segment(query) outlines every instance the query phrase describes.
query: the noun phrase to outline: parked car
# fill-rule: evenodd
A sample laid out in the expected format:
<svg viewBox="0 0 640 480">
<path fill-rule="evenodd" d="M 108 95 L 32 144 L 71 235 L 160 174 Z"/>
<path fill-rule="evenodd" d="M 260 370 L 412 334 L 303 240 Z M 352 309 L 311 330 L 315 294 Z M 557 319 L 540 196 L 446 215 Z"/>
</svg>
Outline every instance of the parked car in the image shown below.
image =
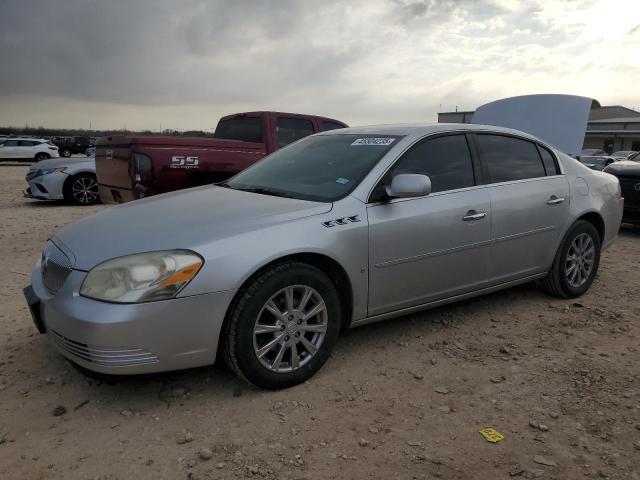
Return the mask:
<svg viewBox="0 0 640 480">
<path fill-rule="evenodd" d="M 90 137 L 82 136 L 78 136 L 74 137 L 55 137 L 54 142 L 58 147 L 60 152 L 60 156 L 68 158 L 73 154 L 85 153 L 87 149 L 95 144 L 95 140 Z"/>
<path fill-rule="evenodd" d="M 607 167 L 604 171 L 616 176 L 619 180 L 624 200 L 624 205 L 623 222 L 635 224 L 640 224 L 640 163 L 632 160 L 617 162 Z"/>
<path fill-rule="evenodd" d="M 96 149 L 95 145 L 86 149 L 85 154 L 88 157 L 95 157 Z"/>
<path fill-rule="evenodd" d="M 591 170 L 528 134 L 498 127 L 438 124 L 423 126 L 373 126 L 331 131 L 308 137 L 278 151 L 220 185 L 201 187 L 133 202 L 65 226 L 49 240 L 24 292 L 38 330 L 48 333 L 63 356 L 85 368 L 103 373 L 136 374 L 213 364 L 219 351 L 237 375 L 263 388 L 286 388 L 309 379 L 328 359 L 340 330 L 402 315 L 535 280 L 556 296 L 573 298 L 587 292 L 597 272 L 601 251 L 615 239 L 624 207 L 618 182 L 613 176 Z"/>
<path fill-rule="evenodd" d="M 577 159 L 583 164 L 591 169 L 596 170 L 602 171 L 606 167 L 611 164 L 617 161 L 615 158 L 607 156 L 579 156 Z"/>
<path fill-rule="evenodd" d="M 628 160 L 639 161 L 640 161 L 640 152 L 637 152 L 633 154 L 628 158 Z"/>
<path fill-rule="evenodd" d="M 607 152 L 601 149 L 583 149 L 580 154 L 580 156 L 608 156 Z"/>
<path fill-rule="evenodd" d="M 324 117 L 273 112 L 250 112 L 231 115 L 220 119 L 213 138 L 159 137 L 104 137 L 98 140 L 96 152 L 97 173 L 102 201 L 106 203 L 121 203 L 161 193 L 222 181 L 251 165 L 268 154 L 303 137 L 317 132 L 346 127 L 344 123 Z"/>
<path fill-rule="evenodd" d="M 42 161 L 31 166 L 26 176 L 28 187 L 23 193 L 25 197 L 43 200 L 65 200 L 70 203 L 81 205 L 91 205 L 99 202 L 98 187 L 95 172 L 95 161 L 92 157 L 87 159 L 55 159 Z"/>
<path fill-rule="evenodd" d="M 623 151 L 618 151 L 611 154 L 610 156 L 616 159 L 617 160 L 626 160 L 630 158 L 632 156 L 638 152 L 631 150 L 625 150 Z"/>
<path fill-rule="evenodd" d="M 0 160 L 23 160 L 40 162 L 47 159 L 59 157 L 58 147 L 44 139 L 26 138 L 17 137 L 6 139 L 0 143 Z"/>
</svg>

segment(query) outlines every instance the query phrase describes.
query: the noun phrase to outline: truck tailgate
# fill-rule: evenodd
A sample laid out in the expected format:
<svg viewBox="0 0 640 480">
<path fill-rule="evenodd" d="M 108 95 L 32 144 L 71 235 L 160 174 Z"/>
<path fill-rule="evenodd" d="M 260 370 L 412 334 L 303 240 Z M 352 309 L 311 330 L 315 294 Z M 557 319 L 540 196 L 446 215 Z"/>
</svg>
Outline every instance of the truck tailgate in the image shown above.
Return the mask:
<svg viewBox="0 0 640 480">
<path fill-rule="evenodd" d="M 130 173 L 130 159 L 132 148 L 131 140 L 125 137 L 108 137 L 109 139 L 99 139 L 96 145 L 95 161 L 96 165 L 96 173 L 99 185 L 101 200 L 106 203 L 118 202 L 132 200 L 133 188 L 132 179 Z"/>
</svg>

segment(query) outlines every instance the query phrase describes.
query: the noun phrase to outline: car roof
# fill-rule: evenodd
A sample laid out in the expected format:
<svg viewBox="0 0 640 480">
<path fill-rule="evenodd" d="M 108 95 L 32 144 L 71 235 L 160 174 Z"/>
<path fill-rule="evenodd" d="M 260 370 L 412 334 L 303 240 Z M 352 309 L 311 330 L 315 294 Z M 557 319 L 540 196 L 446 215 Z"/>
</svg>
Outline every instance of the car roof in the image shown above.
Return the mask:
<svg viewBox="0 0 640 480">
<path fill-rule="evenodd" d="M 456 131 L 473 132 L 489 132 L 515 135 L 528 138 L 543 143 L 543 141 L 534 136 L 524 132 L 512 129 L 501 127 L 488 125 L 445 123 L 427 123 L 423 124 L 406 124 L 384 125 L 375 125 L 345 128 L 322 132 L 316 135 L 343 135 L 347 134 L 380 135 L 395 135 L 420 137 L 432 134 Z"/>
</svg>

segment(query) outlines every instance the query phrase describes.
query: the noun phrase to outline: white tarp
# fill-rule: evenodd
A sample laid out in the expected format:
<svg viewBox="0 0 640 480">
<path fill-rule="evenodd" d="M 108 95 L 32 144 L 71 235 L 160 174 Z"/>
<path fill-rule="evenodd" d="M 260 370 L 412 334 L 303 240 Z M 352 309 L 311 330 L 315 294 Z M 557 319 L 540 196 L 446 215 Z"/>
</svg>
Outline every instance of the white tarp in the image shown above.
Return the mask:
<svg viewBox="0 0 640 480">
<path fill-rule="evenodd" d="M 472 119 L 472 123 L 505 127 L 511 128 L 532 134 L 554 146 L 565 153 L 573 155 L 579 154 L 583 145 L 590 111 L 593 106 L 599 107 L 599 103 L 591 98 L 571 95 L 549 94 L 540 94 L 512 97 L 503 99 L 488 103 L 479 107 L 475 112 Z"/>
</svg>

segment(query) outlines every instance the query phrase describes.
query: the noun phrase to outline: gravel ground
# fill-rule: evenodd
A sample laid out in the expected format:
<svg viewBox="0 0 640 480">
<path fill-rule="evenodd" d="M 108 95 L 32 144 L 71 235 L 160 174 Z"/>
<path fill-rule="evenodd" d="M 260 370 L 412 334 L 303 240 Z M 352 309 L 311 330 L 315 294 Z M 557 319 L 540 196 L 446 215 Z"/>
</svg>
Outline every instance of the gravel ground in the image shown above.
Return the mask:
<svg viewBox="0 0 640 480">
<path fill-rule="evenodd" d="M 623 228 L 616 243 L 603 256 L 599 274 L 590 292 L 577 301 L 551 298 L 530 285 L 344 333 L 327 365 L 310 382 L 282 392 L 264 392 L 248 386 L 234 377 L 222 362 L 213 367 L 168 374 L 104 381 L 87 378 L 71 367 L 34 329 L 21 292 L 46 239 L 62 225 L 106 207 L 74 207 L 22 199 L 26 166 L 0 166 L 0 252 L 4 273 L 0 279 L 0 479 L 258 478 L 289 479 L 341 478 L 428 479 L 522 478 L 571 479 L 583 478 L 640 479 L 640 305 L 637 294 L 640 283 L 640 229 Z M 478 432 L 492 426 L 506 437 L 500 443 L 489 443 Z"/>
</svg>

